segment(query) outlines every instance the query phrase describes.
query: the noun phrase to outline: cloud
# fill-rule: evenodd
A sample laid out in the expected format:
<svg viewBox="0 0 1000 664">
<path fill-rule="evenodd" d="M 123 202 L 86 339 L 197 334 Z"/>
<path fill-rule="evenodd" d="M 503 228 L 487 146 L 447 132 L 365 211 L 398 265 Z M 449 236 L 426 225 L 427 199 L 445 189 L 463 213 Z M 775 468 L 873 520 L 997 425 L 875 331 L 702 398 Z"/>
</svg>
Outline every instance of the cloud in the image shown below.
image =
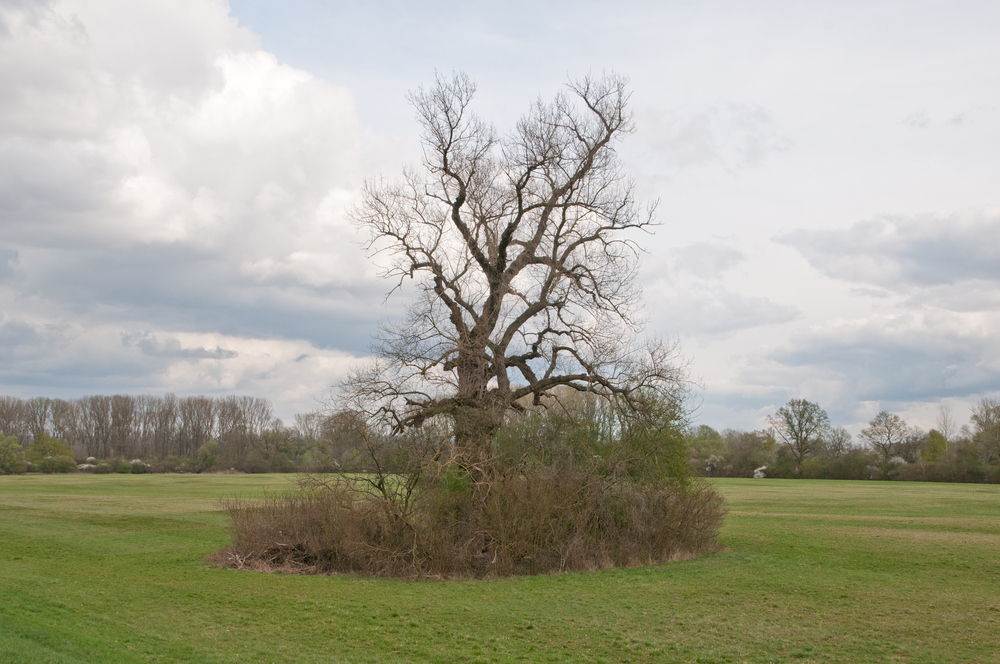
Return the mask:
<svg viewBox="0 0 1000 664">
<path fill-rule="evenodd" d="M 703 335 L 723 335 L 746 329 L 783 323 L 797 318 L 800 314 L 797 307 L 776 302 L 764 296 L 740 293 L 729 288 L 724 282 L 727 274 L 746 260 L 744 253 L 721 241 L 707 241 L 688 244 L 665 252 L 654 265 L 647 268 L 645 294 L 656 328 L 672 333 Z"/>
<path fill-rule="evenodd" d="M 799 230 L 776 237 L 775 241 L 794 247 L 820 272 L 833 278 L 885 289 L 904 294 L 912 294 L 918 289 L 945 288 L 961 284 L 995 289 L 1000 281 L 1000 210 L 979 210 L 949 216 L 925 215 L 913 217 L 895 216 L 860 222 L 841 230 Z"/>
<path fill-rule="evenodd" d="M 0 390 L 17 391 L 31 385 L 85 389 L 200 391 L 212 386 L 257 386 L 261 394 L 280 400 L 264 380 L 249 377 L 255 372 L 322 392 L 335 375 L 317 382 L 316 368 L 335 359 L 364 354 L 383 309 L 383 290 L 359 246 L 361 238 L 346 218 L 369 164 L 351 92 L 284 64 L 260 48 L 258 38 L 237 23 L 222 0 L 100 4 L 67 0 L 42 3 L 0 3 L 0 222 L 5 230 L 0 256 L 1 358 Z M 285 370 L 272 363 L 279 355 L 298 368 Z"/>
<path fill-rule="evenodd" d="M 155 357 L 186 359 L 228 359 L 238 357 L 238 351 L 224 349 L 217 345 L 214 349 L 208 349 L 203 346 L 193 347 L 184 347 L 178 338 L 168 338 L 162 342 L 152 332 L 130 333 L 123 332 L 121 335 L 123 347 L 128 348 L 134 346 L 140 349 L 144 354 Z"/>
<path fill-rule="evenodd" d="M 7 391 L 23 397 L 39 395 L 68 398 L 97 393 L 167 393 L 220 395 L 236 393 L 263 396 L 275 402 L 276 410 L 282 417 L 314 409 L 333 383 L 344 377 L 355 359 L 342 351 L 319 349 L 304 341 L 157 330 L 126 331 L 114 324 L 88 326 L 73 324 L 55 325 L 8 318 L 0 323 L 0 384 L 8 386 Z"/>
<path fill-rule="evenodd" d="M 784 394 L 794 395 L 788 386 L 811 389 L 813 400 L 821 396 L 829 406 L 840 412 L 851 412 L 866 402 L 875 402 L 888 409 L 907 403 L 934 401 L 944 398 L 970 398 L 995 390 L 1000 383 L 1000 347 L 996 343 L 995 331 L 1000 323 L 1000 314 L 958 313 L 935 311 L 873 316 L 866 319 L 836 321 L 795 334 L 785 343 L 771 349 L 744 367 L 737 382 L 748 385 L 785 387 Z"/>
<path fill-rule="evenodd" d="M 775 302 L 766 297 L 740 294 L 718 286 L 710 287 L 689 286 L 682 289 L 669 289 L 661 285 L 656 294 L 649 297 L 657 328 L 683 334 L 706 335 L 722 335 L 757 327 L 780 324 L 796 319 L 801 314 L 796 307 Z"/>
<path fill-rule="evenodd" d="M 709 279 L 716 278 L 737 265 L 746 258 L 743 252 L 725 244 L 714 242 L 696 242 L 674 250 L 674 262 L 676 270 L 685 271 L 703 279 Z"/>
<path fill-rule="evenodd" d="M 792 142 L 779 134 L 769 113 L 762 107 L 726 102 L 692 114 L 660 109 L 650 109 L 637 112 L 637 123 L 641 128 L 642 146 L 634 148 L 652 163 L 659 163 L 662 168 L 671 171 L 709 165 L 720 166 L 728 171 L 735 172 L 758 166 L 771 154 L 787 150 Z"/>
</svg>

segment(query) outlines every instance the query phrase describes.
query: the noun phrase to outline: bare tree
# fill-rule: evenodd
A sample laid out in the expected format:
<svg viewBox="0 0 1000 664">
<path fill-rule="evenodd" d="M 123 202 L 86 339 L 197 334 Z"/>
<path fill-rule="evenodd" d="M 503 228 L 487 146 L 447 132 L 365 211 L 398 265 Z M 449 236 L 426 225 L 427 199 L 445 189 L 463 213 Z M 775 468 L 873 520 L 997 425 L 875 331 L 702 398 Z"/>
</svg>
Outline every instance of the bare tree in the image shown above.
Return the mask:
<svg viewBox="0 0 1000 664">
<path fill-rule="evenodd" d="M 177 397 L 173 393 L 165 395 L 162 399 L 158 399 L 151 433 L 152 447 L 156 455 L 162 458 L 170 455 L 179 453 L 177 446 L 177 441 L 179 414 L 179 410 Z"/>
<path fill-rule="evenodd" d="M 828 455 L 834 457 L 841 457 L 852 449 L 852 437 L 849 431 L 843 426 L 838 426 L 829 430 L 823 441 Z"/>
<path fill-rule="evenodd" d="M 974 427 L 973 443 L 982 466 L 985 480 L 990 482 L 990 467 L 992 463 L 1000 458 L 1000 399 L 992 398 L 984 398 L 973 406 L 971 419 Z"/>
<path fill-rule="evenodd" d="M 640 294 L 635 280 L 639 247 L 621 232 L 650 230 L 653 210 L 640 211 L 614 148 L 618 138 L 632 130 L 625 79 L 612 75 L 574 82 L 550 103 L 537 102 L 504 139 L 469 110 L 476 86 L 461 74 L 410 96 L 423 128 L 423 174 L 406 170 L 402 183 L 369 182 L 354 219 L 369 232 L 372 253 L 385 252 L 392 258 L 383 275 L 402 286 L 406 278 L 416 279 L 418 294 L 404 323 L 385 326 L 375 349 L 379 361 L 353 374 L 344 385 L 349 407 L 367 412 L 399 432 L 441 415 L 453 421 L 456 448 L 477 457 L 509 411 L 523 408 L 522 399 L 541 406 L 559 385 L 589 391 L 637 409 L 650 398 L 680 400 L 687 388 L 685 368 L 678 363 L 674 343 L 638 343 Z"/>
<path fill-rule="evenodd" d="M 139 426 L 136 398 L 130 395 L 112 395 L 111 400 L 111 425 L 109 435 L 112 455 L 128 458 L 133 457 L 137 448 L 137 442 L 139 431 Z"/>
<path fill-rule="evenodd" d="M 796 462 L 796 472 L 800 474 L 803 461 L 817 450 L 829 428 L 829 419 L 827 413 L 818 404 L 802 399 L 792 399 L 766 419 L 781 440 L 788 445 Z"/>
<path fill-rule="evenodd" d="M 35 397 L 28 400 L 25 404 L 33 439 L 39 439 L 43 436 L 49 434 L 51 430 L 51 420 L 53 404 L 51 399 L 44 397 Z"/>
<path fill-rule="evenodd" d="M 106 458 L 113 454 L 111 443 L 112 419 L 112 400 L 110 396 L 96 395 L 82 397 L 77 402 L 80 411 L 77 423 L 79 427 L 79 440 L 87 454 L 96 456 L 100 458 Z"/>
<path fill-rule="evenodd" d="M 949 407 L 941 403 L 936 420 L 937 429 L 944 437 L 946 442 L 950 442 L 958 432 L 959 427 L 953 416 Z"/>
<path fill-rule="evenodd" d="M 54 399 L 52 405 L 52 431 L 54 436 L 66 441 L 75 448 L 80 446 L 79 426 L 77 421 L 79 409 L 75 402 L 58 399 Z M 82 448 L 74 451 L 84 452 Z"/>
<path fill-rule="evenodd" d="M 21 445 L 26 448 L 31 439 L 31 429 L 29 409 L 27 403 L 17 397 L 7 396 L 0 396 L 0 435 L 13 436 L 17 437 Z"/>
<path fill-rule="evenodd" d="M 203 396 L 185 397 L 178 401 L 177 408 L 179 423 L 176 436 L 177 440 L 177 453 L 182 456 L 191 457 L 197 454 L 197 450 L 212 437 L 215 430 L 216 402 L 211 398 Z"/>
<path fill-rule="evenodd" d="M 871 445 L 871 446 L 881 457 L 883 469 L 887 468 L 893 452 L 897 450 L 910 431 L 906 423 L 899 415 L 881 411 L 870 421 L 868 426 L 859 433 L 860 437 Z"/>
</svg>

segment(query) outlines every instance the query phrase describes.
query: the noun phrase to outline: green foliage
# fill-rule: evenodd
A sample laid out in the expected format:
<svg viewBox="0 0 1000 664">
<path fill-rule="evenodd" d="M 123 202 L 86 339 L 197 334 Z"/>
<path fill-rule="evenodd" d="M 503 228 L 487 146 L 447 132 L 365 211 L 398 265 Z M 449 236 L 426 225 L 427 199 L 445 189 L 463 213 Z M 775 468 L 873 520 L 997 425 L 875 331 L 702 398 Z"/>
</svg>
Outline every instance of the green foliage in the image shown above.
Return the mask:
<svg viewBox="0 0 1000 664">
<path fill-rule="evenodd" d="M 710 456 L 724 456 L 726 453 L 726 442 L 720 433 L 711 427 L 706 425 L 701 425 L 691 433 L 685 437 L 687 444 L 696 450 L 699 459 L 706 459 Z"/>
<path fill-rule="evenodd" d="M 37 471 L 45 473 L 67 473 L 76 470 L 76 463 L 73 457 L 73 453 L 69 446 L 62 440 L 42 434 L 37 436 L 30 446 L 26 454 L 27 459 Z"/>
<path fill-rule="evenodd" d="M 729 460 L 733 476 L 740 477 L 752 477 L 754 470 L 763 466 L 769 466 L 772 462 L 777 445 L 772 434 L 767 431 L 740 431 L 726 430 L 723 435 L 727 446 L 727 456 Z"/>
<path fill-rule="evenodd" d="M 774 461 L 766 471 L 767 477 L 774 478 L 792 478 L 801 476 L 801 470 L 793 446 L 789 444 L 780 444 L 776 449 Z"/>
<path fill-rule="evenodd" d="M 921 457 L 925 462 L 934 463 L 939 459 L 943 458 L 947 448 L 947 439 L 941 433 L 936 430 L 932 429 L 927 435 L 926 443 L 922 451 Z"/>
<path fill-rule="evenodd" d="M 443 491 L 447 494 L 465 493 L 472 489 L 472 482 L 468 473 L 460 468 L 453 466 L 449 466 L 440 476 L 438 480 Z"/>
<path fill-rule="evenodd" d="M 559 406 L 515 416 L 496 433 L 494 446 L 500 466 L 510 468 L 520 465 L 578 470 L 614 479 L 626 479 L 641 484 L 655 484 L 667 481 L 684 480 L 690 475 L 687 459 L 687 440 L 682 431 L 681 417 L 676 404 L 652 401 L 638 414 L 626 412 L 601 401 L 592 395 L 575 395 L 574 399 L 565 395 Z"/>
<path fill-rule="evenodd" d="M 6 436 L 0 435 L 0 474 L 20 474 L 26 472 L 27 466 L 23 458 L 23 450 L 17 438 L 13 436 Z"/>
<path fill-rule="evenodd" d="M 198 466 L 199 472 L 205 470 L 209 470 L 215 465 L 218 448 L 218 441 L 213 439 L 208 441 L 198 449 Z"/>
<path fill-rule="evenodd" d="M 27 459 L 32 462 L 36 463 L 48 457 L 54 457 L 59 456 L 73 458 L 73 453 L 70 447 L 62 440 L 44 434 L 40 434 L 31 444 L 27 452 Z"/>
<path fill-rule="evenodd" d="M 814 454 L 821 445 L 823 438 L 827 436 L 830 428 L 828 415 L 818 404 L 802 399 L 792 399 L 766 419 L 784 444 L 785 451 L 795 459 L 795 473 L 801 476 L 805 459 Z"/>
</svg>

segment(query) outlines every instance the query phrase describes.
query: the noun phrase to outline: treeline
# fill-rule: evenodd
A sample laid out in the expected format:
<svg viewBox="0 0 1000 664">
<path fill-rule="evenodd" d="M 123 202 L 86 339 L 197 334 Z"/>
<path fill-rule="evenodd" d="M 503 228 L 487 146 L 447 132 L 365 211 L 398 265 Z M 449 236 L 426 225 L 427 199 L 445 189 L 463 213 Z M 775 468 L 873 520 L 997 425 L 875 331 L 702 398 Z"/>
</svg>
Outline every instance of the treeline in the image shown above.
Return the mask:
<svg viewBox="0 0 1000 664">
<path fill-rule="evenodd" d="M 204 397 L 180 397 L 170 394 L 164 396 L 142 395 L 88 396 L 73 400 L 0 396 L 0 436 L 16 443 L 22 452 L 22 461 L 36 465 L 32 459 L 51 449 L 50 438 L 63 442 L 74 459 L 87 470 L 133 472 L 183 472 L 230 469 L 247 472 L 329 471 L 339 467 L 346 452 L 357 449 L 357 428 L 348 422 L 350 415 L 313 413 L 295 416 L 294 424 L 288 426 L 274 416 L 271 401 L 249 396 Z M 17 451 L 8 443 L 5 454 L 11 460 Z"/>
<path fill-rule="evenodd" d="M 167 396 L 138 395 L 89 396 L 73 400 L 0 396 L 0 473 L 35 471 L 64 472 L 78 468 L 94 472 L 197 472 L 234 470 L 244 472 L 327 472 L 339 470 L 368 470 L 370 433 L 361 417 L 349 412 L 315 412 L 297 415 L 289 426 L 274 416 L 270 401 L 249 396 L 205 397 Z M 768 429 L 748 431 L 699 426 L 683 433 L 688 465 L 695 474 L 714 477 L 757 477 L 831 479 L 872 479 L 1000 483 L 1000 400 L 986 398 L 973 406 L 969 423 L 960 426 L 944 408 L 934 429 L 927 431 L 908 425 L 900 416 L 882 411 L 855 438 L 842 426 L 832 426 L 826 413 L 817 403 L 792 399 L 768 418 Z M 543 451 L 556 418 L 547 418 L 539 430 L 523 431 L 525 419 L 506 428 L 501 437 L 517 435 Z M 580 410 L 574 421 L 591 421 L 589 428 L 601 428 L 600 416 Z M 583 427 L 572 435 L 585 438 Z"/>
<path fill-rule="evenodd" d="M 843 426 L 831 426 L 827 414 L 817 404 L 803 400 L 792 400 L 768 418 L 769 429 L 750 431 L 727 429 L 720 432 L 706 425 L 690 430 L 686 437 L 692 469 L 698 474 L 715 477 L 761 477 L 827 479 L 868 479 L 992 483 L 1000 482 L 1000 400 L 987 398 L 972 406 L 969 423 L 959 426 L 946 408 L 941 410 L 935 428 L 928 431 L 910 426 L 899 415 L 883 411 L 876 415 L 855 439 Z"/>
</svg>

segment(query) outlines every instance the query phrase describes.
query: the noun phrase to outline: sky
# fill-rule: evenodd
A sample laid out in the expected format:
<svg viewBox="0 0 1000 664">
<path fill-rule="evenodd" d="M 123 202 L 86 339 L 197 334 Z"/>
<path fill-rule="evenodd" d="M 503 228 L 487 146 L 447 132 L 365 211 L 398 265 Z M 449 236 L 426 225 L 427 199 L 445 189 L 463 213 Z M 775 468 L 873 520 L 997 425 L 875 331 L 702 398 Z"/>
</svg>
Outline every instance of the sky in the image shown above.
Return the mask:
<svg viewBox="0 0 1000 664">
<path fill-rule="evenodd" d="M 282 418 L 316 409 L 350 368 L 364 362 L 379 322 L 400 317 L 406 304 L 381 281 L 348 217 L 367 178 L 394 177 L 420 160 L 419 130 L 406 93 L 459 70 L 478 82 L 475 111 L 505 133 L 537 98 L 551 98 L 571 79 L 612 70 L 629 77 L 637 129 L 617 147 L 643 201 L 659 200 L 657 234 L 643 238 L 642 279 L 648 333 L 678 339 L 696 383 L 694 422 L 719 428 L 764 428 L 767 416 L 792 397 L 813 400 L 854 433 L 883 408 L 929 429 L 943 405 L 964 423 L 971 403 L 1000 392 L 1000 5 L 994 2 L 595 2 L 347 2 L 236 0 L 0 0 L 0 394 L 73 398 L 89 394 L 245 394 L 269 398 Z"/>
</svg>

